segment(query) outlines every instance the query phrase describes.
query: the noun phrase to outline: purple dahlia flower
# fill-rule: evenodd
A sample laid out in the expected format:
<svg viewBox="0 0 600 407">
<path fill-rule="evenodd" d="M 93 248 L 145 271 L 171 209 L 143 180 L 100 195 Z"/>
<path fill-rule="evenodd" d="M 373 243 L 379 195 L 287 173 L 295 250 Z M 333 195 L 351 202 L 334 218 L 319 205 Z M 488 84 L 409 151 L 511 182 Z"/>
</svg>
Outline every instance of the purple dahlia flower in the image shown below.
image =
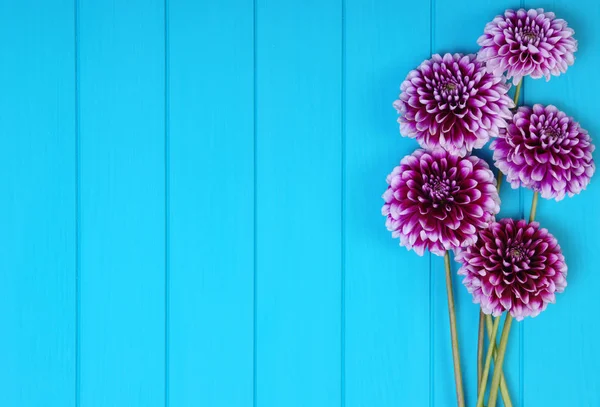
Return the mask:
<svg viewBox="0 0 600 407">
<path fill-rule="evenodd" d="M 595 148 L 587 131 L 581 128 L 579 124 L 552 105 L 546 106 L 537 104 L 532 107 L 520 107 L 505 132 L 501 132 L 498 138 L 493 141 L 490 146 L 494 153 L 495 164 L 506 176 L 514 189 L 523 186 L 541 192 L 542 198 L 561 200 L 567 195 L 571 197 L 586 188 L 595 170 L 592 154 Z"/>
<path fill-rule="evenodd" d="M 508 310 L 518 321 L 527 316 L 535 317 L 546 308 L 547 304 L 555 302 L 555 293 L 562 293 L 566 286 L 567 267 L 562 253 L 556 239 L 536 222 L 529 223 L 524 220 L 503 219 L 494 223 L 488 228 L 480 231 L 479 238 L 475 244 L 460 251 L 455 259 L 463 264 L 457 274 L 465 276 L 463 283 L 472 294 L 475 302 L 480 304 L 484 313 L 498 316 Z"/>
<path fill-rule="evenodd" d="M 475 55 L 448 54 L 442 56 L 436 54 L 429 60 L 424 61 L 417 69 L 410 72 L 401 86 L 401 94 L 394 104 L 399 114 L 400 131 L 402 135 L 416 139 L 423 148 L 433 149 L 439 146 L 455 155 L 465 156 L 474 148 L 482 148 L 490 138 L 496 136 L 501 128 L 506 127 L 506 119 L 513 117 L 510 108 L 514 106 L 512 99 L 507 96 L 509 86 L 502 77 L 496 77 L 486 72 L 483 64 L 477 61 Z"/>
<path fill-rule="evenodd" d="M 574 53 L 577 49 L 577 41 L 573 38 L 574 30 L 568 27 L 565 20 L 556 18 L 554 13 L 546 12 L 542 9 L 518 10 L 506 10 L 504 15 L 499 15 L 486 25 L 483 35 L 477 40 L 481 48 L 478 54 L 478 60 L 486 63 L 487 70 L 499 76 L 506 72 L 508 78 L 513 78 L 513 83 L 518 84 L 523 76 L 529 75 L 533 78 L 545 77 L 548 81 L 551 74 L 556 76 L 566 72 L 568 66 L 574 64 Z"/>
<path fill-rule="evenodd" d="M 500 200 L 495 186 L 496 182 L 492 172 L 485 161 L 473 156 L 461 158 L 440 149 L 431 152 L 420 149 L 402 159 L 400 163 L 387 178 L 388 188 L 382 196 L 385 202 L 381 213 L 387 217 L 386 225 L 394 238 L 399 236 L 401 245 L 414 250 L 422 256 L 426 248 L 438 255 L 443 255 L 445 251 L 472 244 L 476 241 L 478 230 L 489 226 L 498 212 Z"/>
</svg>

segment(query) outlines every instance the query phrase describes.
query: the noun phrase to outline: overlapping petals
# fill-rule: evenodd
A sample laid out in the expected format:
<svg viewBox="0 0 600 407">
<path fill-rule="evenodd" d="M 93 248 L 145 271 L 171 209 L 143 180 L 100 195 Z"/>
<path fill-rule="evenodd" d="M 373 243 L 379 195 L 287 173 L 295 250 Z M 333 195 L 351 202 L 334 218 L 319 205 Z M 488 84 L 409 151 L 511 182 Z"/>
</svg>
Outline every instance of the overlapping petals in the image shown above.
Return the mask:
<svg viewBox="0 0 600 407">
<path fill-rule="evenodd" d="M 496 182 L 492 172 L 485 161 L 473 156 L 463 158 L 452 155 L 444 150 L 439 149 L 434 151 L 417 150 L 412 154 L 403 158 L 400 163 L 387 178 L 388 187 L 383 196 L 385 203 L 381 212 L 387 218 L 386 225 L 394 238 L 399 238 L 401 245 L 413 250 L 422 256 L 427 249 L 438 255 L 443 255 L 445 251 L 473 244 L 477 239 L 478 230 L 489 226 L 500 209 L 500 202 L 496 187 Z"/>
<path fill-rule="evenodd" d="M 486 25 L 483 35 L 477 40 L 481 48 L 478 54 L 478 60 L 485 63 L 488 71 L 498 76 L 502 75 L 506 72 L 508 78 L 513 78 L 513 84 L 519 83 L 522 77 L 529 75 L 533 78 L 545 77 L 548 81 L 551 75 L 557 76 L 566 72 L 567 68 L 574 63 L 574 53 L 577 49 L 577 41 L 573 38 L 574 30 L 568 27 L 565 20 L 556 18 L 554 13 L 546 12 L 542 9 L 518 10 L 507 10 L 503 15 L 499 15 Z"/>
<path fill-rule="evenodd" d="M 493 141 L 490 147 L 494 152 L 495 165 L 501 170 L 514 188 L 524 186 L 540 192 L 543 198 L 561 200 L 567 195 L 572 196 L 579 193 L 587 187 L 596 168 L 591 155 L 595 148 L 588 133 L 579 124 L 552 105 L 546 106 L 537 104 L 532 107 L 520 107 L 506 131 Z"/>
<path fill-rule="evenodd" d="M 432 149 L 439 146 L 455 155 L 465 156 L 474 148 L 482 148 L 491 137 L 495 137 L 506 124 L 506 120 L 512 117 L 510 109 L 513 105 L 511 98 L 507 96 L 509 86 L 501 76 L 496 77 L 486 71 L 484 65 L 476 60 L 476 55 L 446 54 L 442 57 L 436 54 L 429 60 L 424 61 L 418 68 L 410 72 L 401 86 L 401 94 L 394 104 L 399 114 L 400 131 L 403 136 L 415 138 L 423 148 Z"/>
<path fill-rule="evenodd" d="M 527 316 L 535 317 L 546 308 L 548 303 L 555 303 L 555 293 L 562 293 L 566 286 L 567 268 L 564 257 L 556 239 L 536 222 L 529 223 L 524 220 L 503 219 L 494 223 L 488 228 L 480 231 L 478 240 L 475 244 L 460 251 L 455 259 L 463 264 L 457 274 L 465 276 L 463 283 L 472 294 L 475 303 L 479 303 L 484 313 L 498 316 L 508 310 L 518 321 Z"/>
</svg>

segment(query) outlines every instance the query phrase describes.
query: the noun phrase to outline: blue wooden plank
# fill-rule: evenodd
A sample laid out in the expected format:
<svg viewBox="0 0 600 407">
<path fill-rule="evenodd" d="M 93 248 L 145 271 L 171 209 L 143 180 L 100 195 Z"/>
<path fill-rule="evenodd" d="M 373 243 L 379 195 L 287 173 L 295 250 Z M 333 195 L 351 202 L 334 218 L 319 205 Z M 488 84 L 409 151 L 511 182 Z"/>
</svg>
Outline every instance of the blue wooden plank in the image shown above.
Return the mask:
<svg viewBox="0 0 600 407">
<path fill-rule="evenodd" d="M 447 52 L 474 53 L 478 51 L 477 39 L 482 35 L 485 25 L 497 15 L 513 5 L 510 1 L 491 0 L 474 3 L 467 0 L 435 0 L 433 19 L 433 52 L 443 54 Z M 432 280 L 433 286 L 431 299 L 433 312 L 432 324 L 436 327 L 437 333 L 434 338 L 434 373 L 432 378 L 437 388 L 433 395 L 433 404 L 438 407 L 455 404 L 455 394 L 445 281 L 443 277 L 444 264 L 442 257 L 432 256 Z M 453 283 L 455 296 L 462 370 L 465 394 L 468 404 L 473 404 L 477 399 L 477 343 L 479 312 L 479 306 L 472 303 L 472 297 L 462 284 L 462 277 L 456 275 L 459 264 L 453 263 Z M 518 406 L 520 377 L 519 329 L 514 329 L 510 339 L 514 345 L 507 354 L 504 367 L 513 404 Z M 512 190 L 507 182 L 501 188 L 501 212 L 497 217 L 521 217 L 521 193 L 517 190 Z M 482 149 L 474 151 L 474 155 L 484 158 L 496 174 L 489 145 Z M 456 29 L 457 25 L 461 26 L 460 30 Z"/>
<path fill-rule="evenodd" d="M 414 140 L 400 137 L 392 102 L 397 98 L 400 85 L 408 73 L 430 54 L 430 2 L 415 2 L 347 0 L 346 7 L 345 127 L 346 131 L 345 204 L 346 271 L 345 286 L 345 344 L 345 399 L 347 407 L 370 406 L 428 406 L 430 389 L 429 260 L 399 246 L 384 226 L 385 220 L 381 215 L 382 195 L 386 188 L 385 177 L 399 163 L 401 158 L 418 147 Z"/>
<path fill-rule="evenodd" d="M 178 407 L 203 405 L 214 407 L 252 406 L 253 401 L 253 345 L 254 208 L 253 111 L 253 2 L 249 0 L 234 0 L 198 3 L 181 0 L 170 0 L 168 9 L 169 55 L 169 169 L 170 257 L 169 390 L 169 405 Z"/>
<path fill-rule="evenodd" d="M 341 99 L 342 25 L 341 2 L 337 0 L 313 0 L 302 2 L 274 0 L 257 0 L 256 5 L 257 31 L 256 35 L 257 69 L 257 158 L 256 162 L 257 190 L 257 261 L 256 404 L 262 407 L 295 406 L 334 406 L 340 404 L 341 384 L 341 176 Z"/>
<path fill-rule="evenodd" d="M 2 195 L 0 202 L 0 323 L 2 330 L 0 341 L 0 389 L 3 405 L 25 407 L 42 406 L 75 406 L 76 355 L 75 334 L 76 309 L 75 301 L 76 225 L 75 153 L 74 10 L 72 1 L 32 1 L 0 2 L 0 35 L 4 39 L 0 59 L 0 85 L 2 89 L 0 123 L 0 188 Z"/>
<path fill-rule="evenodd" d="M 600 305 L 594 300 L 600 280 L 597 270 L 598 263 L 600 218 L 597 214 L 597 204 L 600 199 L 600 182 L 597 173 L 586 191 L 574 197 L 558 202 L 540 199 L 536 219 L 557 238 L 563 250 L 569 270 L 568 285 L 563 294 L 557 295 L 556 304 L 548 306 L 547 310 L 538 317 L 524 321 L 524 405 L 533 407 L 570 405 L 577 406 L 600 406 L 600 394 L 597 370 L 600 363 L 596 339 L 600 331 L 593 318 L 600 313 Z M 561 0 L 532 3 L 526 2 L 529 7 L 542 7 L 546 10 L 555 12 L 558 18 L 564 18 L 575 31 L 575 38 L 580 42 L 575 62 L 566 73 L 547 82 L 543 80 L 528 80 L 525 84 L 527 104 L 553 104 L 575 118 L 590 134 L 596 145 L 600 143 L 600 127 L 596 104 L 597 96 L 600 91 L 600 84 L 593 80 L 600 62 L 600 56 L 597 51 L 600 41 L 600 33 L 595 25 L 600 17 L 600 4 L 593 1 L 580 1 L 575 8 L 572 2 Z M 532 194 L 529 190 L 525 197 L 525 210 L 529 211 Z"/>
<path fill-rule="evenodd" d="M 81 241 L 80 268 L 80 400 L 82 406 L 164 406 L 165 400 L 165 162 L 164 12 L 162 0 L 114 2 L 79 0 L 80 144 Z"/>
</svg>

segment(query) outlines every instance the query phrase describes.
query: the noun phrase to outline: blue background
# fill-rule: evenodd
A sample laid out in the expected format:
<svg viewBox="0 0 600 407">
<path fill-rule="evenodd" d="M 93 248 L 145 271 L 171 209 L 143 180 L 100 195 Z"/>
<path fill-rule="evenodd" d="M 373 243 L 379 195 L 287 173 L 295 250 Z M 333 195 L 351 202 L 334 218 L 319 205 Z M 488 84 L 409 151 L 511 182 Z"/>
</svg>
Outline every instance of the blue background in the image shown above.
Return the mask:
<svg viewBox="0 0 600 407">
<path fill-rule="evenodd" d="M 409 254 L 389 236 L 380 213 L 386 175 L 417 143 L 399 136 L 393 103 L 405 74 L 433 52 L 474 52 L 485 23 L 508 7 L 519 7 L 519 2 L 450 0 L 412 1 L 390 0 L 113 0 L 1 0 L 0 5 L 0 326 L 0 391 L 3 407 L 127 406 L 288 407 L 452 406 L 454 395 L 442 258 Z M 542 316 L 513 325 L 506 367 L 515 406 L 600 406 L 597 350 L 600 275 L 597 268 L 600 188 L 594 180 L 586 192 L 570 200 L 539 203 L 538 220 L 560 239 L 569 267 L 568 288 Z M 575 65 L 559 78 L 524 82 L 524 102 L 552 103 L 575 117 L 599 141 L 600 2 L 559 0 L 524 4 L 553 10 L 574 28 L 580 45 Z M 470 406 L 475 402 L 475 354 L 478 308 L 455 277 L 463 368 Z M 503 215 L 519 217 L 527 214 L 532 193 L 503 189 Z"/>
</svg>

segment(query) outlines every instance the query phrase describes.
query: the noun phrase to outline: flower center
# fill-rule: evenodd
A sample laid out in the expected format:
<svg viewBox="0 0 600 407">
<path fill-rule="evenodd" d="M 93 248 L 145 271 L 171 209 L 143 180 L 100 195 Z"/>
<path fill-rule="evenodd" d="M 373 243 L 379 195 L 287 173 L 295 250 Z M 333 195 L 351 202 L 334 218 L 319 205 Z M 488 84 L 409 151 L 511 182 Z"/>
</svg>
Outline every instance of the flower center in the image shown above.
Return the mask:
<svg viewBox="0 0 600 407">
<path fill-rule="evenodd" d="M 437 81 L 434 90 L 434 97 L 438 104 L 438 108 L 442 111 L 450 110 L 456 112 L 457 108 L 463 109 L 469 96 L 469 92 L 465 90 L 465 85 L 460 82 L 460 78 L 453 77 L 448 74 L 447 77 Z"/>
<path fill-rule="evenodd" d="M 540 140 L 543 148 L 546 148 L 560 142 L 565 136 L 563 132 L 555 127 L 548 126 L 542 129 L 540 133 Z"/>
<path fill-rule="evenodd" d="M 448 91 L 452 91 L 456 89 L 457 87 L 457 85 L 455 83 L 449 82 L 444 85 L 444 90 Z"/>
<path fill-rule="evenodd" d="M 539 37 L 539 28 L 537 27 L 525 27 L 521 30 L 520 35 L 517 35 L 517 39 L 518 41 L 520 36 L 520 41 L 521 41 L 526 44 L 531 43 L 535 45 L 538 41 Z"/>
<path fill-rule="evenodd" d="M 555 139 L 559 138 L 561 135 L 561 134 L 557 129 L 553 128 L 544 128 L 542 132 L 542 136 L 552 140 Z"/>
<path fill-rule="evenodd" d="M 520 261 L 524 258 L 526 253 L 524 249 L 522 244 L 515 244 L 509 248 L 509 254 L 512 259 L 516 261 Z"/>
<path fill-rule="evenodd" d="M 429 182 L 425 183 L 423 187 L 424 191 L 427 192 L 434 203 L 440 203 L 445 201 L 448 197 L 450 193 L 450 186 L 448 180 L 441 179 L 440 177 L 435 176 L 430 179 Z"/>
<path fill-rule="evenodd" d="M 523 34 L 523 37 L 526 41 L 531 42 L 535 41 L 537 39 L 537 35 L 532 32 L 527 32 Z"/>
</svg>

